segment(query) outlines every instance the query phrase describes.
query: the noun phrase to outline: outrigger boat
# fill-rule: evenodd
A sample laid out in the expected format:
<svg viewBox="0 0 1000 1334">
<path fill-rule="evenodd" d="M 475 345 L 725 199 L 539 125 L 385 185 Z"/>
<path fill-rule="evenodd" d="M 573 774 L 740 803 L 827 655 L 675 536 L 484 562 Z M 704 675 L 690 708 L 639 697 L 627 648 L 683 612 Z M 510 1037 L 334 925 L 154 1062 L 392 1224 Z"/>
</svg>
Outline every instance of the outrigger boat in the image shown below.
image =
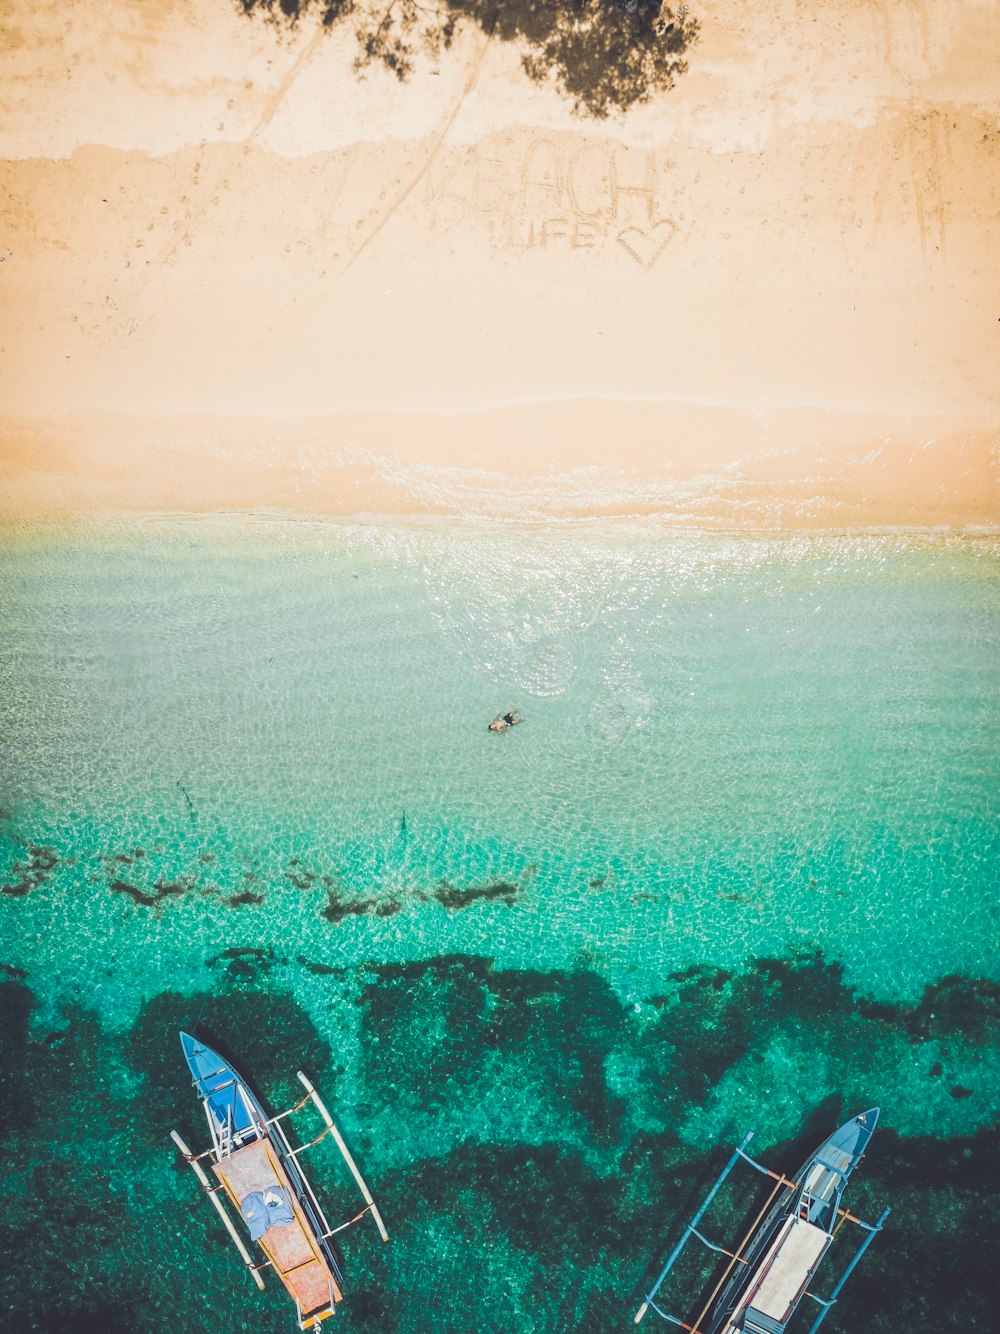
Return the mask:
<svg viewBox="0 0 1000 1334">
<path fill-rule="evenodd" d="M 696 1212 L 634 1317 L 638 1325 L 649 1310 L 692 1334 L 783 1334 L 803 1298 L 808 1296 L 821 1307 L 807 1334 L 815 1334 L 837 1299 L 842 1288 L 889 1215 L 887 1207 L 875 1223 L 867 1223 L 841 1207 L 841 1196 L 848 1179 L 860 1162 L 878 1120 L 878 1107 L 854 1117 L 825 1141 L 792 1179 L 779 1175 L 751 1158 L 745 1151 L 755 1132 L 747 1132 Z M 775 1181 L 774 1188 L 734 1253 L 713 1243 L 699 1231 L 699 1223 L 727 1177 L 741 1160 Z M 658 1302 L 660 1288 L 692 1235 L 708 1249 L 728 1258 L 727 1265 L 697 1317 L 689 1323 L 665 1310 Z M 866 1235 L 828 1297 L 821 1297 L 808 1288 L 837 1231 L 846 1221 L 857 1225 Z"/>
<path fill-rule="evenodd" d="M 262 1269 L 273 1268 L 295 1302 L 299 1329 L 315 1328 L 333 1313 L 342 1296 L 343 1276 L 331 1238 L 370 1214 L 384 1242 L 388 1237 L 378 1208 L 326 1107 L 306 1075 L 297 1073 L 306 1095 L 289 1110 L 269 1118 L 252 1091 L 231 1065 L 206 1045 L 182 1031 L 179 1039 L 197 1091 L 204 1105 L 212 1141 L 210 1149 L 194 1156 L 175 1130 L 170 1135 L 220 1215 L 254 1282 L 263 1290 Z M 299 1155 L 329 1135 L 334 1139 L 365 1200 L 365 1208 L 346 1222 L 332 1229 L 299 1162 Z M 326 1128 L 294 1150 L 282 1123 L 312 1102 Z M 267 1258 L 255 1263 L 220 1196 L 226 1195 Z M 212 1185 L 201 1164 L 207 1157 L 217 1183 Z"/>
</svg>

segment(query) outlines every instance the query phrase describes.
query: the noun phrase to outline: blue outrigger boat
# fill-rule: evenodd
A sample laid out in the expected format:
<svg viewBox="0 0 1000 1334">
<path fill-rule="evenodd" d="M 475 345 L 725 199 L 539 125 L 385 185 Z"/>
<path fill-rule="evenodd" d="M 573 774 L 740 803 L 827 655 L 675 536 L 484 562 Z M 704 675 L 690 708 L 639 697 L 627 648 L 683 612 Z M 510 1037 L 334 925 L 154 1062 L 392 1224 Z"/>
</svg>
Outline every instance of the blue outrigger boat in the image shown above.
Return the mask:
<svg viewBox="0 0 1000 1334">
<path fill-rule="evenodd" d="M 194 1156 L 175 1130 L 170 1134 L 216 1209 L 256 1285 L 264 1289 L 261 1271 L 271 1266 L 295 1301 L 299 1329 L 315 1328 L 333 1313 L 343 1291 L 343 1274 L 331 1238 L 370 1214 L 384 1242 L 388 1237 L 378 1208 L 324 1103 L 305 1074 L 297 1072 L 306 1094 L 293 1108 L 269 1118 L 251 1089 L 227 1061 L 206 1045 L 186 1033 L 180 1033 L 181 1046 L 206 1115 L 212 1143 L 204 1153 Z M 365 1208 L 346 1222 L 332 1229 L 299 1162 L 299 1156 L 329 1135 L 334 1139 L 365 1200 Z M 312 1102 L 326 1128 L 294 1150 L 282 1123 Z M 220 1196 L 227 1196 L 266 1258 L 258 1263 L 253 1260 Z M 207 1157 L 217 1182 L 213 1186 L 200 1162 Z"/>
<path fill-rule="evenodd" d="M 808 1296 L 821 1307 L 808 1333 L 815 1334 L 837 1299 L 841 1289 L 891 1212 L 887 1207 L 875 1224 L 867 1223 L 841 1207 L 841 1196 L 849 1177 L 860 1162 L 879 1118 L 878 1107 L 857 1115 L 824 1141 L 792 1180 L 777 1174 L 747 1155 L 746 1149 L 755 1132 L 746 1133 L 698 1209 L 634 1317 L 637 1325 L 649 1310 L 692 1334 L 783 1334 L 803 1298 Z M 712 1243 L 699 1230 L 699 1224 L 728 1175 L 741 1160 L 775 1181 L 775 1187 L 734 1252 Z M 729 1261 L 698 1316 L 690 1323 L 664 1309 L 658 1302 L 660 1289 L 691 1236 Z M 840 1225 L 851 1222 L 866 1232 L 862 1242 L 828 1297 L 821 1297 L 808 1288 Z"/>
</svg>

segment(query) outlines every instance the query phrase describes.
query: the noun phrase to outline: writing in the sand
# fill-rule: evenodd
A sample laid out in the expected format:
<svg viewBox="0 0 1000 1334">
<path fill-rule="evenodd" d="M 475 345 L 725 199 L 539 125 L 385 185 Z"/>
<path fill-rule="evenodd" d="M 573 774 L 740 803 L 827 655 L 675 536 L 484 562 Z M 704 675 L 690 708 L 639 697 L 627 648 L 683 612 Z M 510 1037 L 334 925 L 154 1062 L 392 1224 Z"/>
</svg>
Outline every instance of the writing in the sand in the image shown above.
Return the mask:
<svg viewBox="0 0 1000 1334">
<path fill-rule="evenodd" d="M 651 268 L 677 229 L 665 211 L 665 178 L 670 165 L 662 153 L 603 142 L 569 142 L 542 136 L 531 141 L 523 151 L 513 153 L 481 146 L 471 149 L 427 178 L 427 197 L 434 229 L 443 232 L 475 219 L 486 219 L 494 245 L 508 249 L 530 250 L 560 248 L 586 252 L 613 238 L 640 265 Z"/>
</svg>

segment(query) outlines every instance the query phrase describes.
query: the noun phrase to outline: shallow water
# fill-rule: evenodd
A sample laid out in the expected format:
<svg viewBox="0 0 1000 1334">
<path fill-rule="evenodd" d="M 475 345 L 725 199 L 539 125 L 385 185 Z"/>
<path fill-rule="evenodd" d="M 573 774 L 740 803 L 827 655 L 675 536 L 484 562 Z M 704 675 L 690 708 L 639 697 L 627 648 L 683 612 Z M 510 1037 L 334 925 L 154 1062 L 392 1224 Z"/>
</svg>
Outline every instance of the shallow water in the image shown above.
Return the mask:
<svg viewBox="0 0 1000 1334">
<path fill-rule="evenodd" d="M 201 1136 L 175 1033 L 184 1024 L 226 1043 L 265 1097 L 290 1099 L 295 1069 L 311 1070 L 379 1189 L 393 1244 L 348 1233 L 345 1329 L 602 1330 L 628 1327 L 646 1270 L 713 1169 L 719 1146 L 754 1124 L 760 1153 L 787 1170 L 838 1120 L 878 1102 L 884 1119 L 851 1199 L 862 1209 L 893 1205 L 893 1218 L 825 1328 L 888 1330 L 918 1320 L 984 1330 L 987 1286 L 964 1232 L 988 1226 L 988 1175 L 999 1081 L 996 888 L 1000 733 L 1000 548 L 994 539 L 884 535 L 775 540 L 670 533 L 651 524 L 548 529 L 286 523 L 265 519 L 160 521 L 7 533 L 0 579 L 0 723 L 7 757 L 0 796 L 0 947 L 9 1202 L 4 1241 L 16 1255 L 0 1290 L 13 1329 L 48 1328 L 57 1274 L 64 1329 L 295 1328 L 281 1293 L 258 1298 L 195 1187 L 171 1161 L 169 1127 Z M 485 723 L 512 706 L 525 723 L 499 737 Z M 347 1182 L 332 1176 L 329 1198 L 351 1211 Z"/>
</svg>

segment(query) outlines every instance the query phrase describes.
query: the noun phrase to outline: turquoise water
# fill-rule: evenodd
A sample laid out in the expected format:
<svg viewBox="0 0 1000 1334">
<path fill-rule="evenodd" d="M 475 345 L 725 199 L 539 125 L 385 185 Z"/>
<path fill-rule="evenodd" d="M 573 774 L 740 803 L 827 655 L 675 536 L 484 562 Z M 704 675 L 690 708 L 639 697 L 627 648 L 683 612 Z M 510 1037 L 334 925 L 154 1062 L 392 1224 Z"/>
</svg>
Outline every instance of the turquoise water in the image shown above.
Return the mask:
<svg viewBox="0 0 1000 1334">
<path fill-rule="evenodd" d="M 859 1208 L 893 1204 L 892 1222 L 825 1328 L 887 1330 L 932 1317 L 936 1328 L 986 1328 L 987 1279 L 965 1234 L 997 1225 L 985 1182 L 995 1169 L 1000 964 L 996 947 L 1000 723 L 1000 544 L 988 537 L 870 535 L 776 539 L 676 534 L 651 524 L 560 528 L 292 523 L 264 519 L 171 520 L 7 533 L 0 579 L 0 888 L 7 1214 L 2 1241 L 15 1258 L 0 1286 L 11 1329 L 49 1329 L 54 1272 L 64 1329 L 295 1328 L 281 1291 L 258 1297 L 191 1181 L 173 1165 L 169 1128 L 202 1137 L 175 1035 L 183 1024 L 229 1045 L 264 1096 L 281 1102 L 299 1065 L 312 1072 L 379 1191 L 393 1243 L 348 1233 L 342 1329 L 607 1330 L 628 1328 L 644 1275 L 730 1139 L 753 1124 L 760 1154 L 789 1169 L 836 1120 L 878 1102 L 884 1119 L 853 1197 Z M 352 1211 L 347 1183 L 316 1160 L 330 1199 Z M 514 706 L 525 724 L 499 737 L 485 723 Z"/>
</svg>

